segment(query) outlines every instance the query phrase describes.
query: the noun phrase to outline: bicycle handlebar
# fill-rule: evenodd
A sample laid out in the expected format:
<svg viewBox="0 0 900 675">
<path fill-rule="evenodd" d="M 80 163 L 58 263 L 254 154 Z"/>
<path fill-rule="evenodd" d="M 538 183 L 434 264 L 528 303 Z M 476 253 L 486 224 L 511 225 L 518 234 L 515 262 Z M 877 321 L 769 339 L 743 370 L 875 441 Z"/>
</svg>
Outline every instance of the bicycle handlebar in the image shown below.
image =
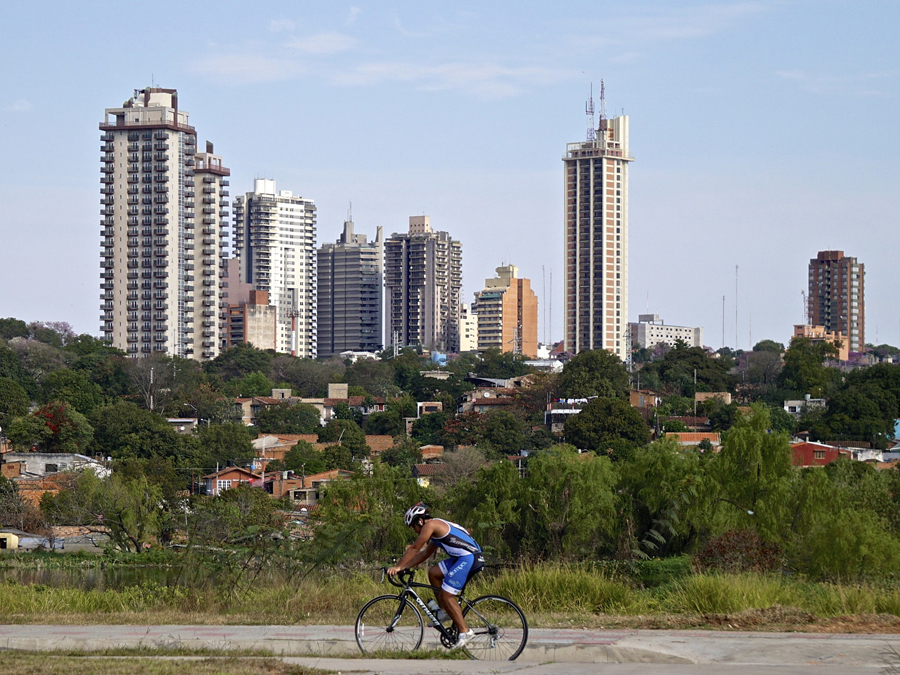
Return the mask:
<svg viewBox="0 0 900 675">
<path fill-rule="evenodd" d="M 404 570 L 400 572 L 395 577 L 387 576 L 387 567 L 382 567 L 382 584 L 386 576 L 390 584 L 400 588 L 405 587 L 414 577 L 415 572 L 412 570 Z M 399 577 L 402 583 L 398 582 L 396 577 Z"/>
</svg>

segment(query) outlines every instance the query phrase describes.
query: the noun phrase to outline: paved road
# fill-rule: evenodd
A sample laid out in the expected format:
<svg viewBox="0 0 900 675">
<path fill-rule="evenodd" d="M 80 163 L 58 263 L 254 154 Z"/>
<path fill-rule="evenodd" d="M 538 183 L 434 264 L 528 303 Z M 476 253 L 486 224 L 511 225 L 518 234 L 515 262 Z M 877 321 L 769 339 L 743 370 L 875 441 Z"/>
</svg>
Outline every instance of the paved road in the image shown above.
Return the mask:
<svg viewBox="0 0 900 675">
<path fill-rule="evenodd" d="M 873 635 L 724 632 L 701 631 L 579 630 L 533 629 L 530 633 L 528 646 L 516 663 L 484 663 L 457 661 L 376 661 L 338 657 L 359 655 L 350 626 L 106 626 L 0 625 L 0 649 L 44 651 L 55 650 L 100 650 L 117 647 L 240 649 L 267 650 L 296 662 L 335 671 L 348 672 L 444 675 L 455 673 L 463 675 L 487 672 L 532 675 L 607 673 L 614 675 L 641 675 L 732 672 L 741 674 L 782 675 L 814 672 L 822 675 L 877 673 L 890 661 L 900 664 L 900 635 Z"/>
</svg>

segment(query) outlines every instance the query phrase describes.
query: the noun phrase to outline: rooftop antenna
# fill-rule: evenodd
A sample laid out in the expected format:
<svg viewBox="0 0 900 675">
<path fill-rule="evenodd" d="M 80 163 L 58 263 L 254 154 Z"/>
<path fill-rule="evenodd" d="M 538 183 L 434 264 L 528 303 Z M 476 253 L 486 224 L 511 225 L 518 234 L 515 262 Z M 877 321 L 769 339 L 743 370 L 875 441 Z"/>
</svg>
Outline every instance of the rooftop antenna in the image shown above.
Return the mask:
<svg viewBox="0 0 900 675">
<path fill-rule="evenodd" d="M 595 111 L 592 93 L 592 82 L 591 85 L 590 96 L 586 104 L 586 108 L 585 108 L 587 119 L 587 141 L 590 142 L 596 140 L 596 135 L 594 123 L 594 115 Z"/>
<path fill-rule="evenodd" d="M 806 294 L 806 290 L 801 290 L 801 293 L 803 305 L 803 324 L 809 324 L 809 318 L 808 303 Z"/>
<path fill-rule="evenodd" d="M 599 130 L 601 133 L 603 139 L 606 140 L 607 120 L 605 102 L 605 87 L 604 80 L 601 78 L 601 85 L 599 109 Z"/>
<path fill-rule="evenodd" d="M 348 213 L 348 221 L 352 223 L 352 201 L 349 202 Z"/>
</svg>

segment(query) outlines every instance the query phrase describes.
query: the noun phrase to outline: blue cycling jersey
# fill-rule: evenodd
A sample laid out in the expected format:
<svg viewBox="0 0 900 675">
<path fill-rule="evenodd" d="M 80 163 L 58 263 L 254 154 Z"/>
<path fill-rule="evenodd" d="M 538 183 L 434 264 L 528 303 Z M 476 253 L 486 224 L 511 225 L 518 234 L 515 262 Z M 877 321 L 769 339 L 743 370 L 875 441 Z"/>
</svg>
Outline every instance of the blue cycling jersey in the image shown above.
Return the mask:
<svg viewBox="0 0 900 675">
<path fill-rule="evenodd" d="M 430 542 L 440 548 L 451 557 L 455 557 L 482 553 L 481 549 L 465 528 L 452 522 L 441 519 L 434 519 L 448 525 L 449 529 L 448 533 L 441 537 L 431 537 Z"/>
</svg>

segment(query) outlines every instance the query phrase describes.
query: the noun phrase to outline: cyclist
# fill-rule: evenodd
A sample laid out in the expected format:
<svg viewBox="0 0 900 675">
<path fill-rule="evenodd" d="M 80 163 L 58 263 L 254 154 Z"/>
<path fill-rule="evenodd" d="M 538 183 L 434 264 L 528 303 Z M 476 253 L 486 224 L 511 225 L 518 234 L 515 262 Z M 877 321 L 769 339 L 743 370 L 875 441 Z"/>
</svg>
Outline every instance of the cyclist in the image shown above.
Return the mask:
<svg viewBox="0 0 900 675">
<path fill-rule="evenodd" d="M 462 615 L 461 608 L 455 598 L 463 589 L 468 579 L 483 566 L 484 560 L 480 546 L 463 527 L 457 524 L 431 516 L 429 507 L 420 501 L 405 513 L 405 524 L 416 532 L 418 538 L 407 549 L 396 566 L 388 568 L 388 574 L 392 577 L 425 561 L 440 547 L 449 557 L 428 569 L 429 584 L 442 589 L 435 594 L 439 605 L 453 621 L 458 631 L 458 638 L 453 648 L 461 648 L 475 636 L 474 631 L 469 630 Z"/>
</svg>

